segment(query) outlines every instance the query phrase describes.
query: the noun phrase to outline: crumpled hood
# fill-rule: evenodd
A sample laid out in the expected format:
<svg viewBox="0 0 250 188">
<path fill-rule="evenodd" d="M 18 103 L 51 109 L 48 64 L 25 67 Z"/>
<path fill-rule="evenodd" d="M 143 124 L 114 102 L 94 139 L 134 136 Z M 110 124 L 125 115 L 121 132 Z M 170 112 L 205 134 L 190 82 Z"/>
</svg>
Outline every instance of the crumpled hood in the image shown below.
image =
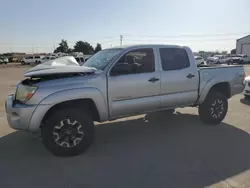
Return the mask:
<svg viewBox="0 0 250 188">
<path fill-rule="evenodd" d="M 93 73 L 97 70 L 95 68 L 83 66 L 80 66 L 77 62 L 73 56 L 66 56 L 64 57 L 58 58 L 54 60 L 49 61 L 36 66 L 32 68 L 26 72 L 24 74 L 25 77 L 39 76 L 56 74 L 71 73 Z"/>
</svg>

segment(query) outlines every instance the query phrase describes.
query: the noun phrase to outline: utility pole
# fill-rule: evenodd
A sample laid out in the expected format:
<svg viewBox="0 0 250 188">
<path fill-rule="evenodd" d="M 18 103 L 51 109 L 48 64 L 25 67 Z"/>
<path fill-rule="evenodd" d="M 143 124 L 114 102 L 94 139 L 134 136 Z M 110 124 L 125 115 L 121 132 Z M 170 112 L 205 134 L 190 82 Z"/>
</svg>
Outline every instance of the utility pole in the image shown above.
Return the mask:
<svg viewBox="0 0 250 188">
<path fill-rule="evenodd" d="M 121 34 L 120 36 L 120 46 L 122 46 L 123 40 L 123 36 Z"/>
</svg>

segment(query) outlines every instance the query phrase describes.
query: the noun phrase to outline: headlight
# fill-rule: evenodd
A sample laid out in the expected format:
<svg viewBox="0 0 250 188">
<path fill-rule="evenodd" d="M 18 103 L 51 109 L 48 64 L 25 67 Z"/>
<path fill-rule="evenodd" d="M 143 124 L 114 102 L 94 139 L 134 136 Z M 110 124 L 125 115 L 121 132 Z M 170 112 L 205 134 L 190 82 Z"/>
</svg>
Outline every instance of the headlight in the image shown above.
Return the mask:
<svg viewBox="0 0 250 188">
<path fill-rule="evenodd" d="M 34 86 L 31 86 L 19 84 L 17 88 L 15 99 L 16 97 L 16 100 L 18 100 L 22 102 L 24 102 L 30 99 L 34 94 L 38 87 Z"/>
</svg>

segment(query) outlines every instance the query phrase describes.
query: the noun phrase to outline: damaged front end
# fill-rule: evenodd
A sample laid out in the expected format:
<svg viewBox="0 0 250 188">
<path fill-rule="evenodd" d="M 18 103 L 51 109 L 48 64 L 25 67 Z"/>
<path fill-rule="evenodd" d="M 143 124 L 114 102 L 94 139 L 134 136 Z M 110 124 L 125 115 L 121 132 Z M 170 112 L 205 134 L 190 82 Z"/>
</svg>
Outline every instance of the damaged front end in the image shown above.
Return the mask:
<svg viewBox="0 0 250 188">
<path fill-rule="evenodd" d="M 52 61 L 36 66 L 24 73 L 24 76 L 28 78 L 20 82 L 17 87 L 15 95 L 15 102 L 22 103 L 24 103 L 30 99 L 37 91 L 39 86 L 41 82 L 45 82 L 60 79 L 70 78 L 75 77 L 79 77 L 87 75 L 94 74 L 96 71 L 96 69 L 91 67 L 81 66 L 72 60 L 72 57 L 62 57 Z"/>
</svg>

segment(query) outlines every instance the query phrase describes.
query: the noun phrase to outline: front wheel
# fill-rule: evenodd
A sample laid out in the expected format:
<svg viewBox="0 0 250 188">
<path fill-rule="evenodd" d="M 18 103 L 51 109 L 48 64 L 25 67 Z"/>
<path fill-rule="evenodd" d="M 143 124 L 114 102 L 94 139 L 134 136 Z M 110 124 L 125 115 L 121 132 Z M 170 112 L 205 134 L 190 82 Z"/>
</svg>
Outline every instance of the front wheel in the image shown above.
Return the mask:
<svg viewBox="0 0 250 188">
<path fill-rule="evenodd" d="M 201 120 L 206 124 L 211 124 L 215 125 L 216 124 L 220 124 L 221 122 L 225 117 L 227 113 L 228 108 L 228 104 L 227 97 L 223 94 L 219 92 L 211 91 L 213 92 L 210 92 L 204 102 L 204 103 L 199 106 L 199 115 Z"/>
<path fill-rule="evenodd" d="M 50 152 L 57 156 L 74 156 L 79 154 L 83 152 L 91 145 L 94 140 L 94 136 L 95 134 L 93 120 L 89 114 L 80 109 L 63 109 L 65 110 L 60 110 L 49 116 L 48 120 L 45 120 L 45 124 L 42 128 L 42 139 L 45 146 Z"/>
</svg>

